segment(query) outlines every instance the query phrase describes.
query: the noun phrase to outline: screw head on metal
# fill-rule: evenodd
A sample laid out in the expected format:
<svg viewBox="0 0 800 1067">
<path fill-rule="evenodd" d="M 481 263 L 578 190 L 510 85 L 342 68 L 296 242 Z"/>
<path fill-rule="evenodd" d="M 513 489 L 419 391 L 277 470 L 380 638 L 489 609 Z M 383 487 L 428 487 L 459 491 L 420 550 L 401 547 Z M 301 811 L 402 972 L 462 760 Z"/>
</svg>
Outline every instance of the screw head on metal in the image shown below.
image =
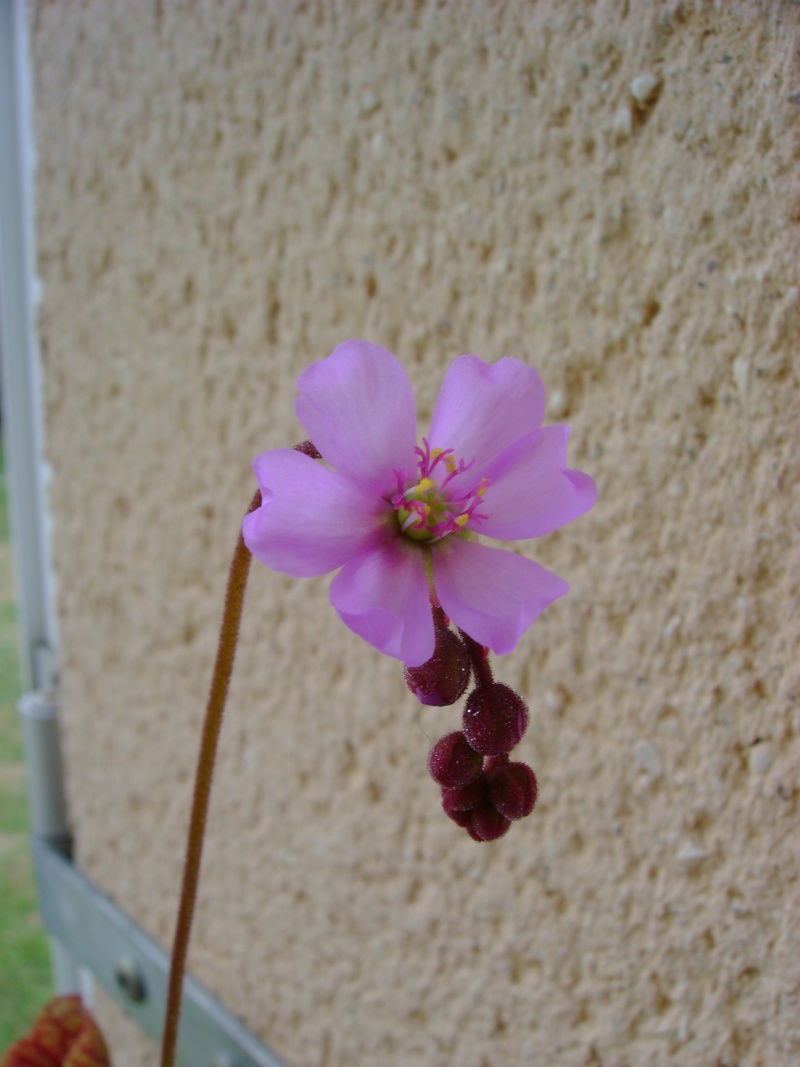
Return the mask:
<svg viewBox="0 0 800 1067">
<path fill-rule="evenodd" d="M 118 959 L 115 969 L 115 978 L 118 986 L 130 1001 L 137 1003 L 144 1001 L 147 996 L 146 984 L 141 971 L 135 960 L 129 956 L 123 956 Z"/>
</svg>

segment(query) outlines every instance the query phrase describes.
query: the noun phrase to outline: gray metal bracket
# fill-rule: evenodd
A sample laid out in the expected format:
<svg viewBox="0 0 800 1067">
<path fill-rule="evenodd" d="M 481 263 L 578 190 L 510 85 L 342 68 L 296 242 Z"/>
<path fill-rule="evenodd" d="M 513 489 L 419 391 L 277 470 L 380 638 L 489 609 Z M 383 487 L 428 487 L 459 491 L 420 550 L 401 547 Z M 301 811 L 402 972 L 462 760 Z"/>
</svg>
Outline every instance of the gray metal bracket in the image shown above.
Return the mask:
<svg viewBox="0 0 800 1067">
<path fill-rule="evenodd" d="M 32 850 L 39 893 L 40 911 L 45 928 L 85 966 L 147 1034 L 158 1041 L 162 1032 L 170 956 L 61 854 L 46 842 L 33 838 Z M 177 1058 L 185 1067 L 288 1067 L 267 1048 L 207 990 L 191 977 L 186 977 Z"/>
</svg>

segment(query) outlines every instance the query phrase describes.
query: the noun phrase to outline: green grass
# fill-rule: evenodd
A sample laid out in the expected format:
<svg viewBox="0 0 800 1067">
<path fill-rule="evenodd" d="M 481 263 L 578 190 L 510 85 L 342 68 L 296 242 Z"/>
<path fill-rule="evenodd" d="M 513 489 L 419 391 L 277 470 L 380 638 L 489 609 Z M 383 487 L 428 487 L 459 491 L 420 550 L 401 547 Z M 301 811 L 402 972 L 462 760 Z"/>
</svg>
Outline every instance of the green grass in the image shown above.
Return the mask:
<svg viewBox="0 0 800 1067">
<path fill-rule="evenodd" d="M 18 644 L 5 499 L 4 467 L 0 448 L 0 1059 L 6 1047 L 29 1029 L 41 1005 L 53 995 L 48 945 L 39 920 L 28 842 L 28 814 L 24 763 L 16 703 L 20 694 Z"/>
</svg>

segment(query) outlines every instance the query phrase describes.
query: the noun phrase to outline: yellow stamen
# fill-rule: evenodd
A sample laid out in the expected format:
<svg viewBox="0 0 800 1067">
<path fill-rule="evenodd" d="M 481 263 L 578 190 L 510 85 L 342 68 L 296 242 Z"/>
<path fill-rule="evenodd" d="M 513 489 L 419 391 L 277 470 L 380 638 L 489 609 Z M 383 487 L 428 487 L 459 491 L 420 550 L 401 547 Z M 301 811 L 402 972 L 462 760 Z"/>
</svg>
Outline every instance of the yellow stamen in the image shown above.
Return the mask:
<svg viewBox="0 0 800 1067">
<path fill-rule="evenodd" d="M 418 484 L 417 489 L 421 494 L 429 490 L 436 488 L 436 483 L 429 478 L 422 478 Z"/>
<path fill-rule="evenodd" d="M 469 520 L 469 515 L 465 513 L 460 515 L 454 520 L 456 524 L 461 527 L 465 526 Z"/>
</svg>

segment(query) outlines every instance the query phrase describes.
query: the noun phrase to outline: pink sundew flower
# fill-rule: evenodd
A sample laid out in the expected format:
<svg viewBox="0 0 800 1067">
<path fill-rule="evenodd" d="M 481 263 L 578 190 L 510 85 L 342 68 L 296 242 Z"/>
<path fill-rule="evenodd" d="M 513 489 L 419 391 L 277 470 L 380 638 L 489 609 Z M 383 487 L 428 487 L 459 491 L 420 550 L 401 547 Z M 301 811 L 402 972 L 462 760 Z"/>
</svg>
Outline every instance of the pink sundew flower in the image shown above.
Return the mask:
<svg viewBox="0 0 800 1067">
<path fill-rule="evenodd" d="M 545 535 L 590 510 L 597 496 L 594 482 L 586 473 L 565 469 L 568 426 L 542 426 L 546 392 L 537 371 L 510 357 L 488 365 L 473 355 L 459 356 L 447 371 L 434 409 L 429 434 L 417 445 L 415 405 L 410 383 L 401 364 L 388 350 L 361 340 L 349 340 L 299 375 L 295 413 L 328 467 L 293 448 L 259 454 L 252 465 L 262 494 L 262 505 L 243 520 L 244 541 L 254 556 L 271 568 L 296 577 L 312 577 L 339 570 L 330 587 L 330 601 L 347 626 L 379 650 L 413 667 L 426 662 L 434 653 L 435 637 L 431 603 L 438 603 L 454 623 L 477 642 L 499 654 L 507 654 L 542 611 L 570 588 L 564 580 L 527 558 L 479 543 L 476 535 L 514 541 Z"/>
</svg>

